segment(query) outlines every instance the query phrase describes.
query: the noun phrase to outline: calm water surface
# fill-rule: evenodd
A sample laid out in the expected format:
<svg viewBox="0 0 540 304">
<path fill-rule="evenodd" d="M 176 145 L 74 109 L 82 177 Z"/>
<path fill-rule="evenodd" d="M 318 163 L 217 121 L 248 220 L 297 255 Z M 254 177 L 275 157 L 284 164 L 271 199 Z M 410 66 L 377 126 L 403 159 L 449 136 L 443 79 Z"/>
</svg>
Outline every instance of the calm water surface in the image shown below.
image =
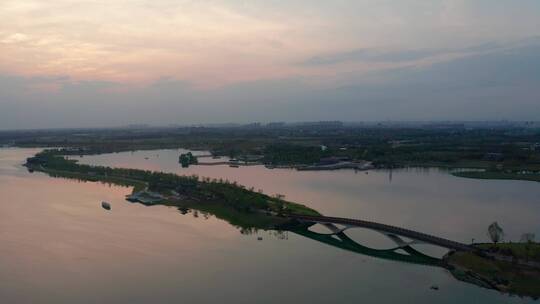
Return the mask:
<svg viewBox="0 0 540 304">
<path fill-rule="evenodd" d="M 531 301 L 508 296 L 457 281 L 443 269 L 380 259 L 346 251 L 291 233 L 279 237 L 273 232 L 260 232 L 256 235 L 242 235 L 238 229 L 219 219 L 180 213 L 175 209 L 161 206 L 147 207 L 126 202 L 124 196 L 131 192 L 130 188 L 47 177 L 41 173 L 28 173 L 20 164 L 37 149 L 0 149 L 0 281 L 0 298 L 2 303 L 234 303 L 350 303 L 354 302 L 377 303 L 526 303 Z M 496 219 L 506 231 L 509 239 L 518 239 L 522 232 L 540 233 L 540 188 L 537 183 L 514 181 L 486 181 L 457 178 L 434 169 L 422 170 L 380 171 L 365 173 L 346 170 L 329 172 L 301 172 L 284 169 L 267 170 L 262 166 L 234 168 L 223 166 L 180 168 L 177 159 L 181 150 L 159 150 L 83 157 L 80 161 L 84 163 L 148 169 L 229 179 L 271 194 L 282 193 L 290 200 L 303 203 L 327 215 L 368 219 L 419 230 L 465 242 L 486 240 L 486 226 Z M 346 233 L 355 241 L 374 248 L 388 248 L 393 245 L 377 233 L 356 229 Z M 423 245 L 416 248 L 434 255 L 442 255 L 444 249 Z M 112 210 L 108 212 L 100 207 L 101 200 L 111 202 Z M 441 287 L 437 292 L 429 289 L 433 283 Z"/>
</svg>

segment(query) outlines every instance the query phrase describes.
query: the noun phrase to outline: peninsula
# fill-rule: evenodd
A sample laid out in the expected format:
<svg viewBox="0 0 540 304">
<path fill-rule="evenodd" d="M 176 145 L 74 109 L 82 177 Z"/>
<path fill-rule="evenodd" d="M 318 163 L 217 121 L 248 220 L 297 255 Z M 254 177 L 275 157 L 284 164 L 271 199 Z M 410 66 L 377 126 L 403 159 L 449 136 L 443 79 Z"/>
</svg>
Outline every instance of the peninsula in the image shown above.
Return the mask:
<svg viewBox="0 0 540 304">
<path fill-rule="evenodd" d="M 54 177 L 61 177 L 77 179 L 87 181 L 96 181 L 133 187 L 133 194 L 127 198 L 150 205 L 158 203 L 162 205 L 174 206 L 180 209 L 189 208 L 195 206 L 200 210 L 209 212 L 220 218 L 225 219 L 232 224 L 243 228 L 248 227 L 260 229 L 271 229 L 289 221 L 281 215 L 288 213 L 311 215 L 319 215 L 318 212 L 303 205 L 284 200 L 281 195 L 271 196 L 267 195 L 253 189 L 247 189 L 238 183 L 220 179 L 200 178 L 196 175 L 185 176 L 169 173 L 132 169 L 116 168 L 79 164 L 74 160 L 65 159 L 64 155 L 69 154 L 69 150 L 63 149 L 50 149 L 43 151 L 28 159 L 25 165 L 30 171 L 40 171 Z"/>
</svg>

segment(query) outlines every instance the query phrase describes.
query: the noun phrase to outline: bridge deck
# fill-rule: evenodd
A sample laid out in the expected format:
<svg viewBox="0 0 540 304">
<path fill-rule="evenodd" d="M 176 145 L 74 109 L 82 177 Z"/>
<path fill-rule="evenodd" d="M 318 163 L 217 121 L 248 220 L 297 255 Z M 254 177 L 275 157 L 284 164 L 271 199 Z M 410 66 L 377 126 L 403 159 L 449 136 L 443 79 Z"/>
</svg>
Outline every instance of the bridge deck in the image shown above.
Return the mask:
<svg viewBox="0 0 540 304">
<path fill-rule="evenodd" d="M 451 249 L 463 251 L 470 251 L 475 250 L 475 248 L 465 244 L 450 240 L 403 228 L 364 220 L 341 218 L 337 217 L 315 216 L 291 214 L 287 217 L 298 220 L 303 221 L 321 223 L 321 224 L 328 223 L 362 227 L 375 230 L 407 237 L 415 240 L 422 241 L 432 244 Z"/>
</svg>

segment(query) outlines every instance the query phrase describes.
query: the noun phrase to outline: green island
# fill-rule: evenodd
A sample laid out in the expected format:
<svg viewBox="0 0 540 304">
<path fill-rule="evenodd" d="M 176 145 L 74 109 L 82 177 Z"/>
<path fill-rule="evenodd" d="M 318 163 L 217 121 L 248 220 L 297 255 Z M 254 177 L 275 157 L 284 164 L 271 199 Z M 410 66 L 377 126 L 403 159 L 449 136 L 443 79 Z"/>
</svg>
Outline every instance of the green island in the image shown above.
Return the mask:
<svg viewBox="0 0 540 304">
<path fill-rule="evenodd" d="M 308 228 L 310 224 L 296 222 L 287 217 L 288 214 L 315 216 L 321 215 L 317 211 L 300 204 L 286 201 L 282 195 L 269 196 L 253 189 L 248 189 L 233 182 L 193 176 L 183 176 L 175 174 L 134 169 L 115 168 L 80 164 L 75 160 L 66 159 L 66 155 L 73 154 L 74 149 L 46 149 L 27 159 L 25 166 L 31 171 L 43 172 L 53 177 L 58 177 L 114 184 L 133 187 L 132 194 L 128 196 L 127 200 L 148 205 L 163 205 L 177 208 L 183 214 L 194 210 L 195 214 L 212 215 L 227 222 L 236 227 L 243 233 L 251 233 L 260 229 L 264 230 L 291 231 L 301 235 L 310 235 Z M 435 265 L 448 269 L 455 278 L 473 284 L 507 293 L 536 298 L 540 297 L 540 258 L 540 244 L 529 242 L 518 243 L 475 244 L 476 251 L 451 251 Z M 326 242 L 331 244 L 334 240 L 329 238 Z M 373 251 L 362 249 L 363 253 Z M 338 247 L 344 246 L 336 243 Z"/>
<path fill-rule="evenodd" d="M 189 165 L 193 165 L 198 164 L 198 160 L 197 157 L 192 154 L 192 152 L 187 152 L 189 153 L 181 154 L 179 157 L 179 162 L 185 169 L 185 167 L 189 167 Z"/>
</svg>

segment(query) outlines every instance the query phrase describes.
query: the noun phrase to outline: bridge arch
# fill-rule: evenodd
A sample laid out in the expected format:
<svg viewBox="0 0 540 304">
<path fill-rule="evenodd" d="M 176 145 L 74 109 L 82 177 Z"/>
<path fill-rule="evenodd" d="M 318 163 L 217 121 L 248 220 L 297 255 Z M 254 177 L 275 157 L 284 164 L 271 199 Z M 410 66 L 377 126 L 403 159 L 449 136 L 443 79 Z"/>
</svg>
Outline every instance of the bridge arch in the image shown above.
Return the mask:
<svg viewBox="0 0 540 304">
<path fill-rule="evenodd" d="M 314 216 L 290 214 L 288 217 L 301 223 L 308 224 L 312 224 L 317 223 L 322 224 L 329 228 L 332 232 L 332 234 L 339 234 L 353 227 L 360 227 L 374 230 L 387 235 L 400 246 L 405 246 L 408 244 L 414 244 L 405 242 L 401 237 L 406 237 L 413 240 L 415 244 L 420 242 L 435 245 L 449 249 L 463 251 L 471 251 L 476 250 L 474 247 L 461 243 L 435 236 L 399 227 L 368 221 L 354 219 L 320 216 Z M 335 224 L 343 225 L 345 228 L 338 228 Z"/>
</svg>

